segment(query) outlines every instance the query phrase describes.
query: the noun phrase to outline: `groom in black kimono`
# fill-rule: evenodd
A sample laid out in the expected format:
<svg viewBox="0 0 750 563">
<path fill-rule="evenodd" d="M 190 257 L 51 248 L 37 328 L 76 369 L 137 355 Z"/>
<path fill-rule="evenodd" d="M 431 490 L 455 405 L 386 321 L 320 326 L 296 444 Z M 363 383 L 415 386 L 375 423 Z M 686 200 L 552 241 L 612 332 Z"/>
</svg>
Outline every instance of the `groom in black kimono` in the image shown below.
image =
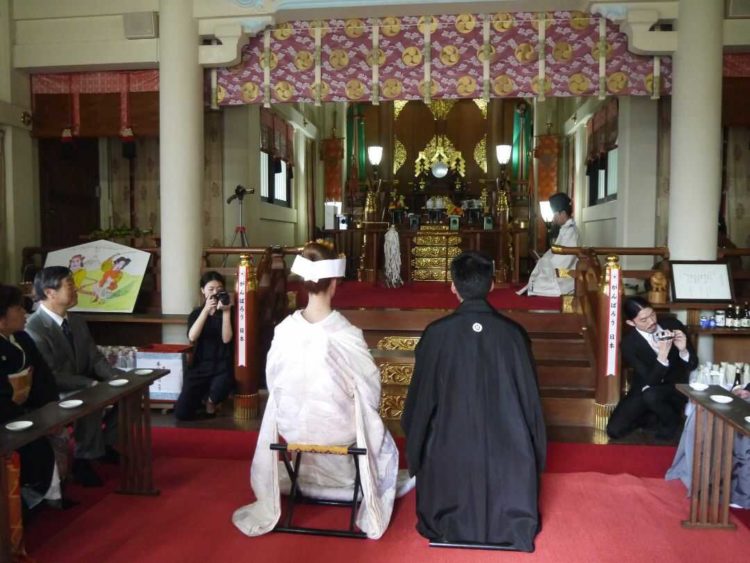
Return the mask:
<svg viewBox="0 0 750 563">
<path fill-rule="evenodd" d="M 416 475 L 418 532 L 437 544 L 464 544 L 530 552 L 534 550 L 534 538 L 541 528 L 538 504 L 540 475 L 544 467 L 546 451 L 546 434 L 529 338 L 521 326 L 495 311 L 485 298 L 493 286 L 493 261 L 485 255 L 477 252 L 464 252 L 451 263 L 452 291 L 461 303 L 455 313 L 429 324 L 416 349 L 416 361 L 402 419 L 402 426 L 407 437 L 407 455 L 410 474 Z"/>
</svg>

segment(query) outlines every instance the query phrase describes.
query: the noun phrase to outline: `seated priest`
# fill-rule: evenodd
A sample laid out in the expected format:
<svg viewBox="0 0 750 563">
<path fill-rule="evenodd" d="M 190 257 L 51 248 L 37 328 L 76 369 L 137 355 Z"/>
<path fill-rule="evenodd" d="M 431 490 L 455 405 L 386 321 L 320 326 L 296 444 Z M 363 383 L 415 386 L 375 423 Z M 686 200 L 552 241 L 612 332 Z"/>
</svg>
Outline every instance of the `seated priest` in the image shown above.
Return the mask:
<svg viewBox="0 0 750 563">
<path fill-rule="evenodd" d="M 527 292 L 527 295 L 556 296 L 573 294 L 575 285 L 573 274 L 577 263 L 577 257 L 573 255 L 554 254 L 550 248 L 539 260 L 530 275 L 528 284 L 518 292 L 519 295 Z M 572 201 L 565 193 L 556 193 L 549 197 L 549 202 L 553 215 L 553 223 L 559 227 L 559 233 L 554 243 L 555 246 L 571 246 L 576 247 L 581 245 L 581 238 L 572 215 Z"/>
<path fill-rule="evenodd" d="M 46 404 L 58 400 L 58 390 L 53 376 L 30 337 L 23 331 L 26 320 L 22 292 L 15 286 L 0 285 L 0 423 L 4 424 L 42 407 Z M 59 475 L 55 461 L 54 451 L 49 439 L 43 436 L 20 448 L 19 453 L 21 461 L 20 480 L 22 500 L 27 508 L 32 508 L 44 500 L 53 505 L 61 500 Z"/>
<path fill-rule="evenodd" d="M 658 319 L 649 302 L 640 297 L 630 297 L 623 302 L 623 312 L 627 324 L 633 328 L 622 337 L 621 348 L 623 362 L 631 367 L 633 371 L 629 392 L 619 401 L 608 422 L 607 433 L 612 438 L 621 438 L 638 428 L 656 424 L 656 438 L 671 440 L 682 427 L 682 414 L 687 398 L 675 389 L 675 384 L 688 382 L 690 372 L 698 366 L 698 358 L 686 334 L 685 326 L 676 319 L 668 317 Z"/>
<path fill-rule="evenodd" d="M 496 547 L 529 552 L 534 551 L 534 539 L 542 527 L 538 505 L 540 479 L 546 457 L 546 434 L 536 376 L 528 335 L 521 326 L 494 310 L 485 298 L 493 286 L 493 261 L 480 252 L 467 251 L 454 258 L 451 265 L 452 281 L 451 289 L 461 303 L 454 313 L 429 324 L 416 349 L 415 366 L 402 418 L 410 473 L 416 477 L 418 533 L 434 542 Z"/>
<path fill-rule="evenodd" d="M 331 300 L 345 271 L 345 258 L 337 256 L 332 248 L 320 242 L 310 242 L 294 262 L 291 271 L 301 276 L 309 296 L 307 307 L 292 314 L 277 326 L 267 360 L 266 372 L 268 399 L 251 468 L 251 485 L 256 498 L 254 502 L 235 511 L 232 522 L 246 535 L 257 536 L 272 531 L 280 517 L 280 493 L 290 491 L 289 479 L 277 453 L 270 450 L 270 444 L 280 441 L 321 445 L 355 445 L 367 450 L 366 458 L 360 461 L 362 497 L 356 520 L 357 525 L 371 540 L 380 538 L 388 526 L 397 489 L 398 449 L 379 416 L 381 385 L 379 371 L 370 354 L 361 331 L 331 307 Z M 355 470 L 351 456 L 345 456 L 305 453 L 301 462 L 298 481 L 302 494 L 309 497 L 332 500 L 350 500 L 353 493 Z"/>
<path fill-rule="evenodd" d="M 750 509 L 750 437 L 736 432 L 734 439 L 730 494 L 730 506 L 735 508 Z M 691 490 L 693 464 L 696 409 L 691 405 L 690 410 L 673 463 L 664 477 L 668 480 L 680 479 L 688 490 Z M 750 402 L 750 383 L 744 387 L 738 386 L 733 389 L 732 393 L 744 401 Z"/>
</svg>

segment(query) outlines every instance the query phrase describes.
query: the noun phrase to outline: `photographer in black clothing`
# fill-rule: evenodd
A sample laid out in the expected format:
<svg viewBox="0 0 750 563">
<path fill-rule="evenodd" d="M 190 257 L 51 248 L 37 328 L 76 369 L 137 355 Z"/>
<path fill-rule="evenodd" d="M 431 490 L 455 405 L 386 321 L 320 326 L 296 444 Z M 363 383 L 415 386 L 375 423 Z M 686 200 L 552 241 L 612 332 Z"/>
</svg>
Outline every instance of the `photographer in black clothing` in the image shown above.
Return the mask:
<svg viewBox="0 0 750 563">
<path fill-rule="evenodd" d="M 215 415 L 216 407 L 227 398 L 232 389 L 234 381 L 233 366 L 233 327 L 231 311 L 232 303 L 230 294 L 225 291 L 225 278 L 216 271 L 210 271 L 203 274 L 200 281 L 201 291 L 205 299 L 204 305 L 193 310 L 188 318 L 188 338 L 194 346 L 193 362 L 184 377 L 182 390 L 175 406 L 175 415 L 178 420 L 190 420 L 196 418 L 199 406 L 205 400 L 206 409 L 205 414 L 210 417 Z"/>
<path fill-rule="evenodd" d="M 687 399 L 675 389 L 675 383 L 688 383 L 689 373 L 698 366 L 698 358 L 686 335 L 684 325 L 674 318 L 657 319 L 655 312 L 647 301 L 639 297 L 625 299 L 623 306 L 626 323 L 633 328 L 625 334 L 621 342 L 622 360 L 634 370 L 629 392 L 620 401 L 611 416 L 607 428 L 608 435 L 613 438 L 623 437 L 637 428 L 645 426 L 654 415 L 658 422 L 656 437 L 660 439 L 672 439 L 682 428 L 682 414 Z"/>
</svg>

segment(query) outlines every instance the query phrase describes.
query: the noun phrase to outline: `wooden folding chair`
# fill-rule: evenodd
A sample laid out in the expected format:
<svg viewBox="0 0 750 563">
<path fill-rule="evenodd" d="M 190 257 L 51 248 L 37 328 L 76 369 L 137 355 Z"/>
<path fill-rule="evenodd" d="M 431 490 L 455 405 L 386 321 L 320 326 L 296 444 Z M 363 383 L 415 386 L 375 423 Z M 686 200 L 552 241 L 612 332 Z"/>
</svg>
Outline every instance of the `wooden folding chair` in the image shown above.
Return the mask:
<svg viewBox="0 0 750 563">
<path fill-rule="evenodd" d="M 286 514 L 283 522 L 276 526 L 273 530 L 280 532 L 365 539 L 367 534 L 357 530 L 355 524 L 357 509 L 360 502 L 358 498 L 362 491 L 359 461 L 359 456 L 366 455 L 367 449 L 350 446 L 324 446 L 326 445 L 273 443 L 269 449 L 281 452 L 283 462 L 291 482 L 291 487 L 286 506 Z M 299 488 L 299 473 L 302 453 L 310 453 L 334 455 L 351 455 L 355 466 L 355 478 L 352 497 L 352 501 L 342 501 L 313 498 L 302 495 Z M 299 503 L 332 506 L 343 506 L 350 507 L 351 511 L 349 526 L 347 530 L 302 527 L 291 525 L 295 507 Z M 296 454 L 292 465 L 292 453 Z"/>
</svg>

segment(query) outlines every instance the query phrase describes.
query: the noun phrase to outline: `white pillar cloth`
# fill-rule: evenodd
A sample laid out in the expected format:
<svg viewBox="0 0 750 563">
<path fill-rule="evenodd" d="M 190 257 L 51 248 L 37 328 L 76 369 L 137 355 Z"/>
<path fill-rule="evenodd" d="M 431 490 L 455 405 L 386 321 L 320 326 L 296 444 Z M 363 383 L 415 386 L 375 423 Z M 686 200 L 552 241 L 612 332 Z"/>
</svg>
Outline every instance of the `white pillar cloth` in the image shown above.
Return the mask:
<svg viewBox="0 0 750 563">
<path fill-rule="evenodd" d="M 387 287 L 399 287 L 403 285 L 401 274 L 401 265 L 400 242 L 398 232 L 392 224 L 384 236 L 385 276 L 385 282 Z"/>
</svg>

